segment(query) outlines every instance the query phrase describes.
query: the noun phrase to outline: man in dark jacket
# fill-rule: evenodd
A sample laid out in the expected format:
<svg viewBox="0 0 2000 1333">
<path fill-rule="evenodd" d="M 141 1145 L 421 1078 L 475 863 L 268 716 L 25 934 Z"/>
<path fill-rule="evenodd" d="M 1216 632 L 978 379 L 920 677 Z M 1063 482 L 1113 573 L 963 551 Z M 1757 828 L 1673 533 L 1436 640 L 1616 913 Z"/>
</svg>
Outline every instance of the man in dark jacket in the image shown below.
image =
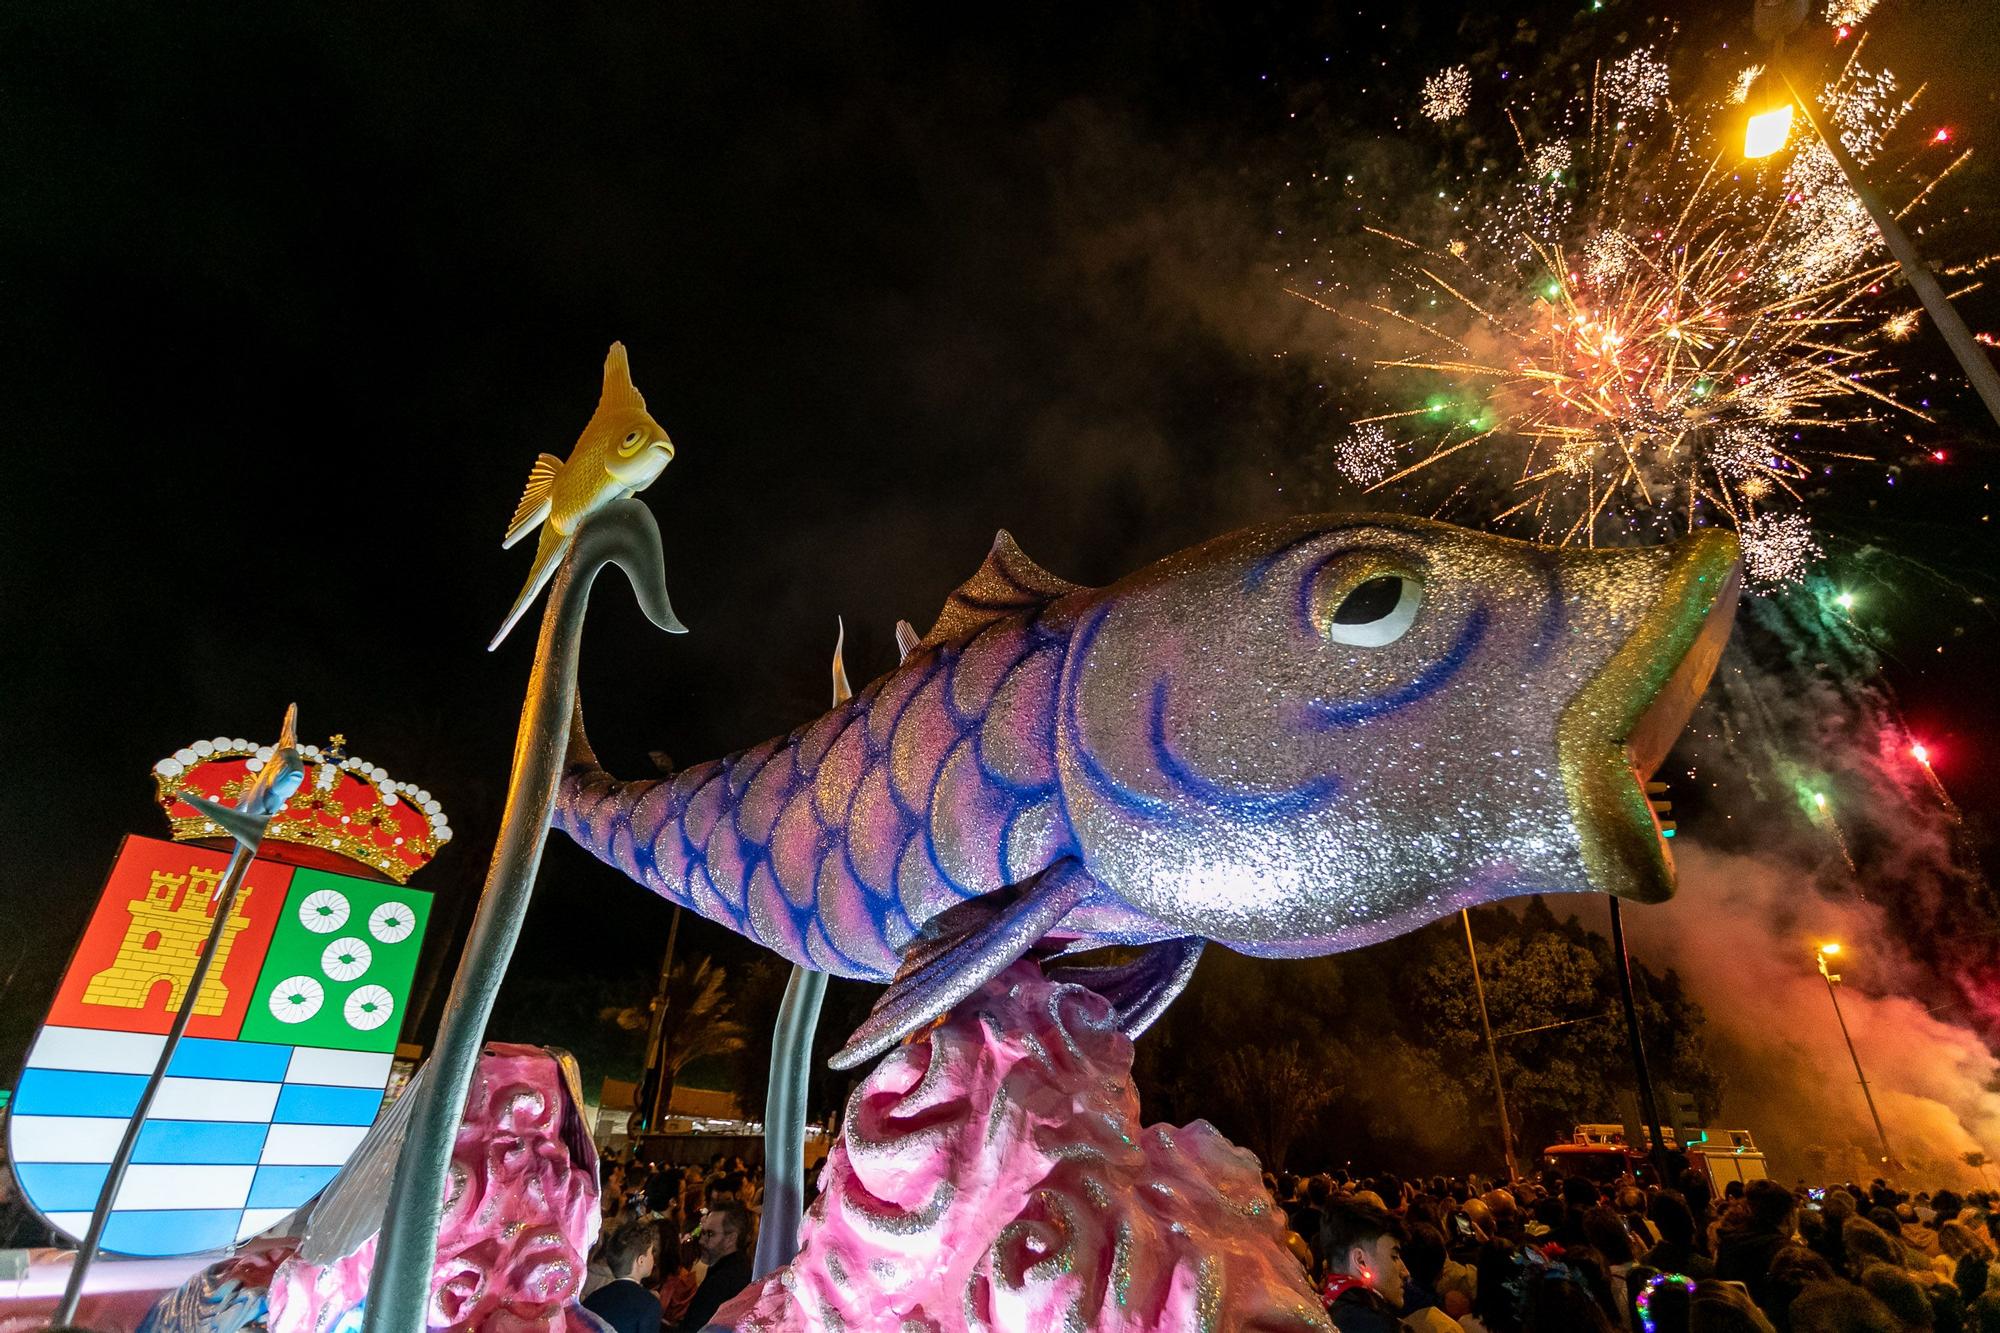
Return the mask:
<svg viewBox="0 0 2000 1333">
<path fill-rule="evenodd" d="M 1739 1226 L 1724 1226 L 1717 1243 L 1716 1278 L 1745 1284 L 1759 1307 L 1769 1315 L 1774 1305 L 1769 1278 L 1773 1257 L 1792 1240 L 1795 1200 L 1791 1192 L 1775 1180 L 1761 1179 L 1749 1182 L 1742 1197 L 1749 1214 Z"/>
<path fill-rule="evenodd" d="M 741 1203 L 731 1200 L 709 1208 L 702 1218 L 698 1235 L 701 1256 L 708 1268 L 680 1323 L 673 1327 L 672 1333 L 695 1333 L 709 1323 L 718 1309 L 749 1285 L 751 1269 L 749 1252 L 752 1240 L 752 1226 L 747 1209 Z"/>
<path fill-rule="evenodd" d="M 1400 1222 L 1380 1207 L 1340 1197 L 1325 1205 L 1321 1229 L 1322 1251 L 1329 1275 L 1321 1294 L 1335 1327 L 1343 1333 L 1391 1333 L 1398 1328 L 1405 1283 L 1410 1275 L 1400 1252 L 1404 1233 Z"/>
<path fill-rule="evenodd" d="M 661 1320 L 660 1299 L 642 1285 L 654 1270 L 658 1242 L 657 1229 L 647 1221 L 627 1221 L 605 1244 L 605 1261 L 614 1279 L 582 1301 L 584 1308 L 607 1323 L 617 1333 L 658 1333 Z"/>
</svg>

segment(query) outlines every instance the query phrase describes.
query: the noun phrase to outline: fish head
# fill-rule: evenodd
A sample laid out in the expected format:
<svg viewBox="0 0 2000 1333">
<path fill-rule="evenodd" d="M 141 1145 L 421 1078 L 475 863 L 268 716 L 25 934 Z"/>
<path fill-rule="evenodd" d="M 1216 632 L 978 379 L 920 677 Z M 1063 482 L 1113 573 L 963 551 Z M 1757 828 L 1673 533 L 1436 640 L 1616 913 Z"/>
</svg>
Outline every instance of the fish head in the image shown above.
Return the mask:
<svg viewBox="0 0 2000 1333">
<path fill-rule="evenodd" d="M 643 489 L 655 481 L 676 453 L 667 432 L 650 416 L 644 400 L 631 381 L 628 357 L 622 343 L 614 343 L 607 358 L 600 401 L 571 457 L 595 461 L 612 478 L 630 490 Z"/>
<path fill-rule="evenodd" d="M 1333 515 L 1298 519 L 1248 530 L 1172 556 L 1108 588 L 1079 610 L 1058 699 L 1055 742 L 1063 796 L 1082 861 L 1100 883 L 1162 926 L 1256 954 L 1301 957 L 1374 943 L 1470 905 L 1528 893 L 1597 890 L 1648 903 L 1674 892 L 1672 852 L 1644 787 L 1690 715 L 1726 640 L 1740 579 L 1735 538 L 1707 531 L 1672 546 L 1603 552 L 1547 547 L 1412 518 Z"/>
</svg>

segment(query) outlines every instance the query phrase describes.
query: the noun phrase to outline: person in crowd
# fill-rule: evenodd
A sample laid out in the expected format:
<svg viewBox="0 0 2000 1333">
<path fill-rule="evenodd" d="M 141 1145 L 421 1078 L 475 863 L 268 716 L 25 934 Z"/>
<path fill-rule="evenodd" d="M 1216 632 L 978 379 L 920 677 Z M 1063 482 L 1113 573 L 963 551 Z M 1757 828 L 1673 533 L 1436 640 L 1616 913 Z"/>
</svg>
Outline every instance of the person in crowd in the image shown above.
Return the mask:
<svg viewBox="0 0 2000 1333">
<path fill-rule="evenodd" d="M 1690 1333 L 1776 1333 L 1772 1323 L 1753 1301 L 1745 1289 L 1732 1283 L 1706 1280 L 1698 1283 L 1688 1302 L 1686 1326 Z"/>
<path fill-rule="evenodd" d="M 750 1280 L 750 1252 L 754 1232 L 747 1209 L 732 1198 L 711 1206 L 702 1218 L 697 1238 L 706 1271 L 680 1322 L 672 1327 L 675 1333 L 695 1333 L 710 1322 L 716 1310 L 746 1287 Z"/>
<path fill-rule="evenodd" d="M 1312 1268 L 1313 1275 L 1317 1278 L 1322 1260 L 1316 1248 L 1326 1205 L 1332 1196 L 1330 1182 L 1324 1176 L 1314 1175 L 1301 1182 L 1295 1205 L 1289 1212 L 1292 1229 L 1306 1241 L 1314 1256 Z"/>
<path fill-rule="evenodd" d="M 605 1245 L 605 1259 L 612 1279 L 585 1298 L 582 1305 L 618 1333 L 658 1333 L 662 1319 L 659 1299 L 643 1284 L 653 1274 L 658 1247 L 657 1230 L 649 1223 L 634 1221 L 623 1224 Z"/>
<path fill-rule="evenodd" d="M 1801 1245 L 1791 1244 L 1780 1249 L 1774 1257 L 1767 1281 L 1770 1320 L 1782 1331 L 1787 1328 L 1787 1314 L 1798 1294 L 1811 1284 L 1835 1282 L 1839 1275 L 1820 1253 Z"/>
<path fill-rule="evenodd" d="M 1810 1284 L 1799 1293 L 1789 1309 L 1790 1333 L 1904 1333 L 1892 1313 L 1867 1291 L 1851 1283 L 1836 1280 Z"/>
<path fill-rule="evenodd" d="M 1322 1221 L 1320 1248 L 1328 1275 L 1321 1296 L 1335 1327 L 1343 1333 L 1389 1333 L 1397 1328 L 1408 1272 L 1401 1250 L 1404 1239 L 1402 1224 L 1377 1203 L 1367 1203 L 1358 1196 L 1350 1200 L 1332 1199 Z"/>
<path fill-rule="evenodd" d="M 1716 1275 L 1719 1280 L 1743 1282 L 1760 1308 L 1770 1314 L 1769 1278 L 1773 1257 L 1792 1240 L 1795 1200 L 1790 1191 L 1777 1181 L 1767 1179 L 1752 1181 L 1742 1196 L 1742 1212 L 1729 1214 L 1727 1226 L 1719 1233 L 1716 1251 Z"/>
<path fill-rule="evenodd" d="M 1698 1280 L 1715 1276 L 1714 1261 L 1696 1245 L 1697 1229 L 1694 1216 L 1682 1194 L 1664 1191 L 1652 1196 L 1648 1204 L 1649 1219 L 1653 1228 L 1662 1239 L 1643 1256 L 1643 1264 L 1663 1272 L 1681 1274 Z"/>
<path fill-rule="evenodd" d="M 1429 1222 L 1407 1223 L 1407 1237 L 1400 1250 L 1410 1277 L 1404 1285 L 1401 1312 L 1404 1327 L 1427 1333 L 1459 1333 L 1459 1325 L 1443 1308 L 1437 1287 L 1447 1259 L 1445 1238 L 1441 1230 Z M 1416 1212 L 1416 1201 L 1412 1201 L 1409 1211 Z"/>
<path fill-rule="evenodd" d="M 676 1217 L 661 1217 L 654 1224 L 660 1236 L 655 1287 L 660 1303 L 663 1324 L 668 1327 L 678 1324 L 685 1316 L 700 1283 L 691 1263 L 691 1247 L 683 1238 L 681 1221 Z"/>
<path fill-rule="evenodd" d="M 1912 1204 L 1905 1203 L 1898 1206 L 1894 1212 L 1899 1224 L 1899 1234 L 1905 1243 L 1928 1259 L 1935 1259 L 1942 1256 L 1936 1230 L 1923 1222 Z"/>
</svg>

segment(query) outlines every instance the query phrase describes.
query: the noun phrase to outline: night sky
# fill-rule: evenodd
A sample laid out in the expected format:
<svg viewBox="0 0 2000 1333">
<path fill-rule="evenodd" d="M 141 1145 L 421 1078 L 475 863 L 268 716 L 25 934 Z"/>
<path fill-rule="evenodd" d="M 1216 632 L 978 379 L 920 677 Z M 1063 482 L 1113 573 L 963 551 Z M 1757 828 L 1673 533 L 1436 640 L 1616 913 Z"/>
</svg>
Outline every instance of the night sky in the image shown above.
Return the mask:
<svg viewBox="0 0 2000 1333">
<path fill-rule="evenodd" d="M 351 751 L 433 791 L 460 835 L 414 884 L 440 895 L 430 952 L 449 960 L 486 866 L 532 644 L 532 625 L 484 652 L 529 563 L 498 542 L 536 452 L 565 454 L 595 402 L 605 346 L 616 337 L 680 455 L 645 498 L 659 518 L 682 639 L 651 631 L 616 580 L 601 583 L 582 657 L 592 740 L 614 771 L 643 776 L 653 749 L 688 764 L 779 734 L 821 710 L 837 612 L 856 684 L 892 666 L 895 619 L 925 625 L 1003 525 L 1046 568 L 1088 584 L 1244 522 L 1355 500 L 1333 486 L 1325 449 L 1338 429 L 1307 308 L 1280 295 L 1294 176 L 1388 145 L 1422 190 L 1425 155 L 1395 147 L 1424 75 L 1475 50 L 1532 68 L 1540 40 L 1658 36 L 1645 8 L 1346 6 L 1189 2 L 1152 5 L 11 6 L 0 23 L 0 325 L 5 341 L 0 654 L 0 1075 L 12 1073 L 125 832 L 165 836 L 148 774 L 154 760 L 201 736 L 269 737 L 294 698 L 307 740 L 345 732 Z M 1992 438 L 1925 332 L 1907 355 L 1940 371 L 1942 466 L 1857 469 L 1815 503 L 1834 568 L 1869 545 L 1893 549 L 1906 573 L 1874 590 L 1893 682 L 1978 828 L 1996 809 L 1981 780 L 1999 735 L 1988 488 Z M 554 838 L 516 968 L 524 975 L 645 969 L 663 947 L 669 908 Z M 1990 87 L 2000 48 L 1977 3 L 1889 0 L 1873 25 L 1882 56 L 1933 83 L 1925 109 L 1989 151 L 2000 130 Z M 1681 58 L 1748 40 L 1747 5 L 1683 10 Z M 740 960 L 748 947 L 694 922 L 682 947 Z M 1975 329 L 2000 328 L 2000 304 L 1978 292 L 1964 306 Z"/>
</svg>

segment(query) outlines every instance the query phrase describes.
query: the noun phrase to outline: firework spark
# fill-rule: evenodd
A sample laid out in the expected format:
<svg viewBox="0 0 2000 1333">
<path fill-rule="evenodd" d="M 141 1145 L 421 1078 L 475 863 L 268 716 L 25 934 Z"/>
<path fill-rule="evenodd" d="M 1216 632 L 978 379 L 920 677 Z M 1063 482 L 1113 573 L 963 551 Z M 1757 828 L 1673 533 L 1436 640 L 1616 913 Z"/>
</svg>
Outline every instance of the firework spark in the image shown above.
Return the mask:
<svg viewBox="0 0 2000 1333">
<path fill-rule="evenodd" d="M 1761 62 L 1747 66 L 1739 72 L 1733 85 L 1729 99 L 1733 104 L 1742 104 L 1747 101 L 1750 90 L 1759 76 L 1763 74 L 1765 67 Z"/>
<path fill-rule="evenodd" d="M 1452 235 L 1435 248 L 1381 226 L 1369 230 L 1395 243 L 1386 283 L 1337 306 L 1294 291 L 1372 332 L 1371 406 L 1335 451 L 1341 473 L 1361 487 L 1436 478 L 1440 513 L 1490 502 L 1489 522 L 1530 529 L 1541 540 L 1595 544 L 1665 536 L 1720 522 L 1742 532 L 1753 579 L 1769 587 L 1794 580 L 1821 552 L 1803 510 L 1808 483 L 1834 460 L 1868 457 L 1873 426 L 1899 413 L 1925 419 L 1893 394 L 1876 351 L 1909 327 L 1879 307 L 1893 263 L 1829 153 L 1809 138 L 1767 168 L 1741 172 L 1717 145 L 1740 130 L 1741 113 L 1726 98 L 1677 111 L 1659 57 L 1645 48 L 1599 70 L 1587 92 L 1523 121 L 1555 132 L 1531 144 L 1516 124 L 1523 169 L 1495 185 L 1476 185 L 1452 205 Z M 1911 105 L 1889 73 L 1859 68 L 1853 59 L 1817 97 L 1841 132 L 1875 156 Z M 1402 422 L 1396 443 L 1375 422 Z"/>
<path fill-rule="evenodd" d="M 1425 81 L 1422 91 L 1421 112 L 1427 118 L 1440 122 L 1458 119 L 1466 114 L 1470 106 L 1470 74 L 1467 66 L 1459 65 L 1441 70 Z"/>
<path fill-rule="evenodd" d="M 1864 21 L 1875 7 L 1878 0 L 1828 0 L 1825 11 L 1826 23 L 1838 27 L 1850 27 Z"/>
<path fill-rule="evenodd" d="M 1776 586 L 1802 581 L 1813 564 L 1825 555 L 1813 536 L 1809 518 L 1803 512 L 1757 515 L 1744 525 L 1740 532 L 1746 575 L 1752 583 Z"/>
<path fill-rule="evenodd" d="M 1395 450 L 1393 441 L 1379 424 L 1370 422 L 1357 425 L 1352 432 L 1335 446 L 1336 465 L 1350 482 L 1365 488 L 1374 486 L 1388 476 L 1395 468 Z"/>
</svg>

